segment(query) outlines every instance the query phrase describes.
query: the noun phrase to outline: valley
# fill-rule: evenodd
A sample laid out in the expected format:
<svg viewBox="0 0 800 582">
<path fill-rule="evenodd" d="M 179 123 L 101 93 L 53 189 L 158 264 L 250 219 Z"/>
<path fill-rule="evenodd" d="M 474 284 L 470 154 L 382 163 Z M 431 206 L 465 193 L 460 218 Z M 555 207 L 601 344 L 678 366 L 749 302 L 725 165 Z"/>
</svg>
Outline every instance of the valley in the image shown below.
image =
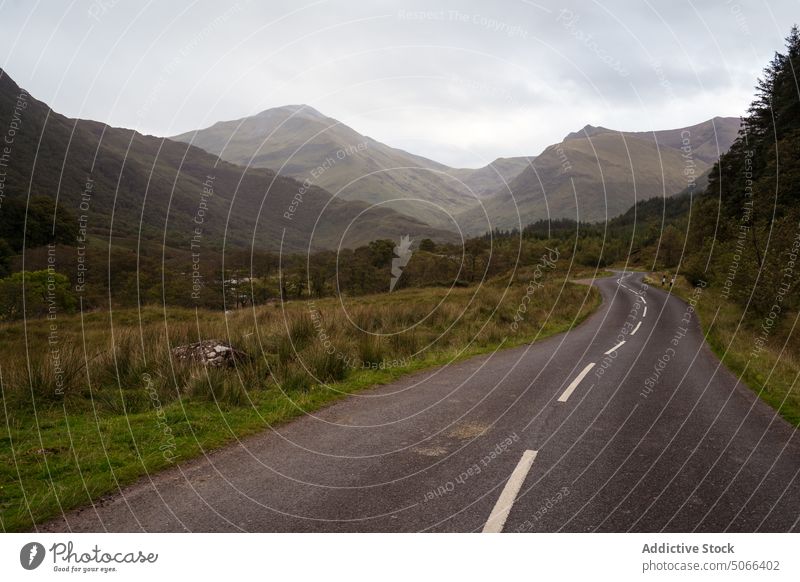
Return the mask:
<svg viewBox="0 0 800 582">
<path fill-rule="evenodd" d="M 0 531 L 170 531 L 715 532 L 796 531 L 800 522 L 798 359 L 800 216 L 800 110 L 794 73 L 800 65 L 800 32 L 793 26 L 782 50 L 769 62 L 742 117 L 683 114 L 678 128 L 656 120 L 633 131 L 617 131 L 576 116 L 575 128 L 536 151 L 493 149 L 481 168 L 456 167 L 389 145 L 306 104 L 277 105 L 251 115 L 166 137 L 59 114 L 0 69 L 0 304 L 2 425 L 0 440 Z M 452 127 L 451 141 L 466 140 L 482 110 Z M 555 97 L 532 82 L 515 88 L 542 104 Z M 496 120 L 508 142 L 515 118 Z M 531 116 L 513 130 L 531 131 Z M 465 97 L 451 86 L 443 95 Z"/>
</svg>

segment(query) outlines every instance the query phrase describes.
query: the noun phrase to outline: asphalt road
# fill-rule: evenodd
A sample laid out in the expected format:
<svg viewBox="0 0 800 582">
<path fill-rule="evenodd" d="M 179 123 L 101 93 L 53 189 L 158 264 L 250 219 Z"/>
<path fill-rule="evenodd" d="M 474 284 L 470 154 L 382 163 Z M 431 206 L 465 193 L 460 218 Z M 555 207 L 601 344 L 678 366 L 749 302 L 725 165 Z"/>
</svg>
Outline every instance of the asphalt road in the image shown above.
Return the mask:
<svg viewBox="0 0 800 582">
<path fill-rule="evenodd" d="M 605 302 L 585 323 L 564 335 L 419 374 L 359 394 L 319 412 L 143 480 L 94 506 L 70 513 L 39 528 L 44 531 L 618 531 L 800 531 L 800 435 L 727 371 L 705 345 L 699 328 L 686 303 L 658 288 L 643 289 L 640 274 L 627 273 L 596 281 Z"/>
</svg>

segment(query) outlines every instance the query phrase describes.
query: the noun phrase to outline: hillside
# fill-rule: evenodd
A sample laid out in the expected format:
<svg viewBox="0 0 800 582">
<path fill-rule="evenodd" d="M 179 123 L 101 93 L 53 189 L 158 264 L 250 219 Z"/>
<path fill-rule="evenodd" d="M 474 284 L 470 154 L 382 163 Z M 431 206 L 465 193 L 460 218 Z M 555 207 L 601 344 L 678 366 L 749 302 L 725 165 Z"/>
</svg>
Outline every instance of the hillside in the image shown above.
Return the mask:
<svg viewBox="0 0 800 582">
<path fill-rule="evenodd" d="M 477 199 L 495 191 L 527 167 L 527 158 L 502 158 L 480 169 L 454 169 L 439 163 L 381 143 L 306 105 L 291 105 L 269 109 L 251 117 L 216 123 L 210 127 L 174 136 L 174 140 L 190 143 L 233 163 L 246 166 L 272 169 L 281 174 L 312 183 L 326 189 L 341 199 L 377 203 L 391 201 L 391 207 L 433 225 L 454 230 L 455 226 L 449 215 L 477 205 Z"/>
<path fill-rule="evenodd" d="M 478 197 L 482 199 L 491 195 L 502 189 L 530 165 L 534 158 L 535 157 L 521 157 L 499 158 L 484 167 L 475 169 L 451 169 L 449 173 L 465 183 Z"/>
<path fill-rule="evenodd" d="M 491 224 L 487 223 L 483 210 L 469 209 L 457 218 L 470 233 L 484 232 L 492 228 L 512 228 L 545 218 L 568 218 L 587 222 L 607 220 L 624 212 L 639 200 L 655 197 L 671 196 L 686 190 L 694 176 L 699 191 L 705 184 L 705 174 L 710 168 L 718 147 L 720 152 L 726 152 L 738 132 L 739 122 L 738 118 L 716 118 L 690 127 L 663 131 L 630 133 L 615 131 L 600 127 L 587 126 L 580 131 L 569 134 L 561 143 L 550 146 L 511 182 L 508 189 L 502 188 L 483 201 Z M 691 156 L 685 155 L 681 148 L 686 137 L 690 140 Z"/>
<path fill-rule="evenodd" d="M 651 132 L 626 132 L 625 136 L 657 142 L 660 148 L 668 147 L 679 150 L 684 145 L 684 139 L 689 138 L 693 157 L 712 165 L 729 149 L 737 137 L 740 126 L 740 119 L 736 117 L 717 117 L 689 127 Z"/>
<path fill-rule="evenodd" d="M 26 93 L 0 69 L 0 127 L 18 126 L 7 162 L 3 193 L 8 198 L 44 195 L 57 199 L 60 208 L 85 219 L 73 226 L 77 236 L 79 226 L 96 235 L 144 239 L 181 249 L 210 250 L 228 247 L 295 250 L 356 246 L 381 237 L 397 238 L 407 234 L 449 241 L 453 237 L 385 207 L 368 210 L 366 204 L 335 199 L 322 188 L 307 186 L 266 169 L 247 169 L 225 162 L 199 148 L 91 121 L 68 119 Z"/>
</svg>

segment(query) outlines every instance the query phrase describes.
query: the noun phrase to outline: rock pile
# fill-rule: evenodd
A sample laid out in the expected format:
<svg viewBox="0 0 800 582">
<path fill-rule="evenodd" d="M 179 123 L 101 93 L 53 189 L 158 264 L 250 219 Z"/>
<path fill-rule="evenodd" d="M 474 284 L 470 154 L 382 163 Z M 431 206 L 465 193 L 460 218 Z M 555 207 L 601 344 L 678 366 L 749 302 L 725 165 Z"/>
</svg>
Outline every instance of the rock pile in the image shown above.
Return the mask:
<svg viewBox="0 0 800 582">
<path fill-rule="evenodd" d="M 172 353 L 177 359 L 194 361 L 212 367 L 233 367 L 236 360 L 242 361 L 248 357 L 246 353 L 236 349 L 226 342 L 215 339 L 211 339 L 173 348 Z"/>
</svg>

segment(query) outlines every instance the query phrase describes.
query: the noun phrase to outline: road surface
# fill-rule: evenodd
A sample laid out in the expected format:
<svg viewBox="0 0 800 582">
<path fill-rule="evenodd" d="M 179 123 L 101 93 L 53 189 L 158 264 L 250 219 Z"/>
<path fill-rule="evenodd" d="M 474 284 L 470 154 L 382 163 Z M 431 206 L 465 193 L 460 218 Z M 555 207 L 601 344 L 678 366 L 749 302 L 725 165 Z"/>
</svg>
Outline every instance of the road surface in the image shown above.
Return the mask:
<svg viewBox="0 0 800 582">
<path fill-rule="evenodd" d="M 800 435 L 722 366 L 703 342 L 702 333 L 686 303 L 661 289 L 643 287 L 641 274 L 625 273 L 595 281 L 605 300 L 599 310 L 573 331 L 532 344 L 409 376 L 396 382 L 360 393 L 321 411 L 140 481 L 94 506 L 79 510 L 39 527 L 43 531 L 458 531 L 462 532 L 621 531 L 800 531 Z"/>
</svg>

